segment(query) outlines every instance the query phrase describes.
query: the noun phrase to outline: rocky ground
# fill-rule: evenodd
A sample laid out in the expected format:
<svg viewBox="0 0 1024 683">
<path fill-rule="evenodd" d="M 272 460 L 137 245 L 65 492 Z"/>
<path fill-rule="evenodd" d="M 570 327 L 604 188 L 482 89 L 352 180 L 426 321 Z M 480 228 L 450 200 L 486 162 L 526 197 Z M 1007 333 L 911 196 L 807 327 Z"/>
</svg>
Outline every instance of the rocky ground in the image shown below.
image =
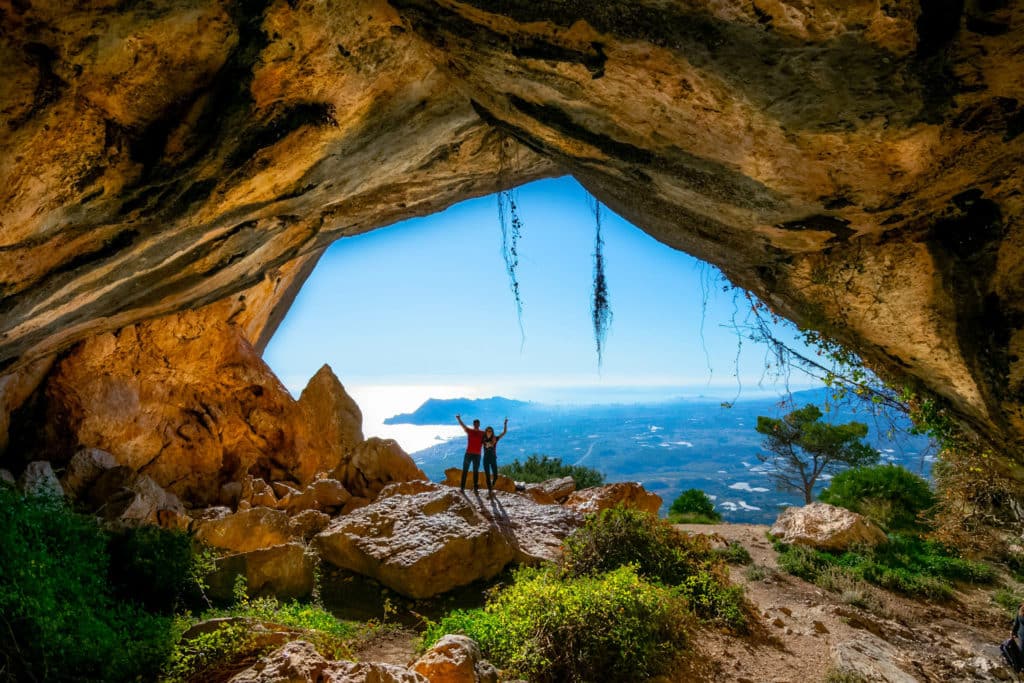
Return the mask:
<svg viewBox="0 0 1024 683">
<path fill-rule="evenodd" d="M 751 636 L 742 638 L 706 629 L 699 634 L 689 668 L 676 672 L 664 681 L 705 681 L 747 683 L 822 682 L 837 665 L 860 673 L 865 681 L 892 683 L 1011 680 L 1009 669 L 1003 668 L 997 646 L 1009 631 L 1009 620 L 1003 610 L 991 601 L 991 590 L 972 589 L 957 592 L 953 601 L 942 604 L 920 602 L 878 590 L 856 593 L 831 593 L 800 579 L 779 572 L 775 553 L 765 535 L 769 527 L 760 525 L 719 524 L 679 526 L 685 531 L 717 535 L 727 541 L 738 541 L 751 553 L 753 565 L 731 567 L 732 579 L 744 587 L 757 618 Z M 414 628 L 404 627 L 382 633 L 363 645 L 358 654 L 361 659 L 405 665 L 416 658 L 417 633 Z M 852 599 L 866 607 L 849 604 Z"/>
</svg>

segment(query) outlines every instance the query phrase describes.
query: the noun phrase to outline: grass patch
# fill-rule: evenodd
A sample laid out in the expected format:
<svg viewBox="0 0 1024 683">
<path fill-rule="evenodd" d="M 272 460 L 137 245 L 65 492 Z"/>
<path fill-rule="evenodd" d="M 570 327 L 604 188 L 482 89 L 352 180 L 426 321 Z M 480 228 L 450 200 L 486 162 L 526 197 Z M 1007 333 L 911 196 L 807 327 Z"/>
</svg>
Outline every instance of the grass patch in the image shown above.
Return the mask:
<svg viewBox="0 0 1024 683">
<path fill-rule="evenodd" d="M 779 567 L 789 573 L 833 591 L 838 574 L 864 581 L 888 590 L 913 597 L 937 600 L 950 598 L 954 583 L 988 584 L 995 579 L 995 570 L 985 563 L 966 560 L 958 557 L 939 544 L 914 537 L 891 535 L 889 543 L 872 549 L 855 549 L 839 554 L 821 551 L 798 545 L 788 546 L 777 544 Z"/>
<path fill-rule="evenodd" d="M 994 592 L 992 596 L 992 601 L 1001 607 L 1003 607 L 1011 618 L 1016 615 L 1020 605 L 1024 603 L 1024 594 L 1016 591 L 1005 588 L 1001 588 Z"/>
<path fill-rule="evenodd" d="M 752 558 L 750 554 L 742 544 L 736 541 L 729 541 L 724 548 L 714 548 L 713 554 L 729 564 L 742 565 L 748 565 L 752 563 Z"/>
<path fill-rule="evenodd" d="M 668 522 L 674 524 L 716 524 L 721 523 L 721 517 L 710 517 L 697 513 L 676 513 L 670 512 L 667 517 Z"/>
</svg>

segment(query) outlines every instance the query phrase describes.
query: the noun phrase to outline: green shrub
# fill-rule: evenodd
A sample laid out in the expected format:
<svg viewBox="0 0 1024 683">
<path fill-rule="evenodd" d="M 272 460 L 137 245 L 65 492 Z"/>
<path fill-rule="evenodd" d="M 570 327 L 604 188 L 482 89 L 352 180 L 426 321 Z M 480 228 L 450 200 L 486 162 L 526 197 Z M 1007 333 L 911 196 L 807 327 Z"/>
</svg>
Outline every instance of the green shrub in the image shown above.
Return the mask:
<svg viewBox="0 0 1024 683">
<path fill-rule="evenodd" d="M 119 599 L 135 601 L 150 611 L 170 614 L 175 608 L 183 608 L 186 602 L 195 603 L 199 597 L 193 569 L 194 560 L 191 537 L 186 533 L 166 530 L 152 525 L 128 529 L 112 536 L 108 547 L 111 560 L 110 578 Z"/>
<path fill-rule="evenodd" d="M 513 463 L 499 467 L 499 473 L 517 481 L 536 483 L 567 476 L 573 477 L 577 489 L 581 489 L 604 485 L 604 475 L 596 469 L 580 466 L 564 465 L 560 458 L 554 458 L 544 455 L 532 454 L 522 464 L 517 458 Z"/>
<path fill-rule="evenodd" d="M 715 548 L 712 553 L 729 564 L 744 565 L 752 564 L 752 558 L 749 552 L 742 544 L 736 541 L 729 541 L 724 548 Z"/>
<path fill-rule="evenodd" d="M 835 572 L 842 572 L 852 579 L 862 580 L 894 592 L 930 599 L 945 599 L 952 595 L 952 582 L 983 584 L 993 582 L 996 573 L 989 565 L 956 557 L 950 551 L 939 544 L 914 537 L 891 535 L 888 544 L 869 549 L 854 549 L 841 554 L 829 553 L 797 545 L 789 546 L 779 545 L 779 566 L 786 572 L 817 584 L 829 590 L 835 590 Z"/>
<path fill-rule="evenodd" d="M 721 520 L 721 515 L 716 511 L 713 503 L 704 491 L 697 489 L 689 489 L 682 492 L 673 502 L 669 510 L 669 519 L 675 523 L 715 523 Z M 710 521 L 706 522 L 690 522 L 678 521 L 672 517 L 681 518 L 695 518 Z"/>
<path fill-rule="evenodd" d="M 686 597 L 688 604 L 693 611 L 704 620 L 713 622 L 738 632 L 743 632 L 747 626 L 743 589 L 738 586 L 730 585 L 719 576 L 704 569 L 683 579 L 679 587 L 681 594 Z"/>
<path fill-rule="evenodd" d="M 670 523 L 638 510 L 619 506 L 588 516 L 584 525 L 564 539 L 562 569 L 567 576 L 578 576 L 609 571 L 628 564 L 634 564 L 640 576 L 672 585 L 678 584 L 687 577 L 716 562 L 709 541 L 702 535 L 683 534 L 675 530 Z"/>
<path fill-rule="evenodd" d="M 1010 617 L 1016 616 L 1020 605 L 1024 603 L 1024 595 L 1009 589 L 1003 588 L 996 591 L 992 596 L 992 601 L 1005 609 Z"/>
<path fill-rule="evenodd" d="M 819 496 L 821 501 L 857 512 L 868 517 L 885 529 L 892 531 L 913 530 L 921 526 L 921 514 L 936 505 L 936 497 L 925 480 L 906 469 L 896 465 L 888 464 L 850 469 L 837 474 Z"/>
<path fill-rule="evenodd" d="M 0 676 L 9 680 L 102 681 L 152 680 L 174 644 L 171 618 L 149 614 L 132 602 L 117 602 L 109 581 L 108 537 L 91 517 L 74 513 L 60 499 L 25 497 L 3 486 L 0 490 L 0 615 L 5 625 L 0 631 Z"/>
<path fill-rule="evenodd" d="M 628 565 L 599 576 L 562 579 L 553 570 L 518 569 L 513 584 L 499 593 L 484 609 L 457 611 L 427 628 L 422 647 L 429 647 L 446 633 L 463 633 L 477 640 L 486 656 L 511 674 L 542 683 L 568 681 L 637 681 L 668 672 L 686 648 L 691 621 L 684 599 L 675 591 L 645 581 Z"/>
</svg>

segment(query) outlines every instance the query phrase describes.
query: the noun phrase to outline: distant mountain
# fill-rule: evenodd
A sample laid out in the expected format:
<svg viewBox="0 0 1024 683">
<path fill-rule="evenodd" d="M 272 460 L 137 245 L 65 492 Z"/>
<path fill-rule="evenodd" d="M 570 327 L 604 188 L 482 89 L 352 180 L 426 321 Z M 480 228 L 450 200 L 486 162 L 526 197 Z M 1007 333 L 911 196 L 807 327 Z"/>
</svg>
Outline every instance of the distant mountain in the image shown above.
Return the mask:
<svg viewBox="0 0 1024 683">
<path fill-rule="evenodd" d="M 564 463 L 596 468 L 604 474 L 608 482 L 637 481 L 663 497 L 662 514 L 681 491 L 693 487 L 707 491 L 727 521 L 771 523 L 783 506 L 801 503 L 796 494 L 777 491 L 768 478 L 768 468 L 757 459 L 763 437 L 754 430 L 759 415 L 778 417 L 794 407 L 780 405 L 781 398 L 759 396 L 723 402 L 712 398 L 631 404 L 555 405 L 522 402 L 498 397 L 476 401 L 465 399 L 428 401 L 410 416 L 395 416 L 393 422 L 421 424 L 451 424 L 459 411 L 467 421 L 476 417 L 497 427 L 506 414 L 511 418 L 509 432 L 498 448 L 499 466 L 535 453 L 561 458 Z M 867 442 L 879 450 L 882 462 L 894 462 L 928 478 L 934 458 L 927 438 L 905 434 L 909 423 L 905 416 L 893 413 L 874 415 L 846 406 L 831 405 L 824 419 L 829 422 L 861 421 L 870 427 Z M 466 440 L 462 435 L 410 455 L 431 479 L 440 480 L 446 467 L 461 467 Z M 830 391 L 823 389 L 793 393 L 792 401 L 798 407 L 811 403 L 824 407 Z"/>
<path fill-rule="evenodd" d="M 513 413 L 518 414 L 531 407 L 531 403 L 496 396 L 484 399 L 469 399 L 465 398 L 447 399 L 429 399 L 413 412 L 395 415 L 384 420 L 385 425 L 403 424 L 422 425 L 437 425 L 454 423 L 456 414 L 461 414 L 464 421 L 469 425 L 473 419 L 479 419 L 485 424 L 489 422 L 496 423 Z"/>
</svg>

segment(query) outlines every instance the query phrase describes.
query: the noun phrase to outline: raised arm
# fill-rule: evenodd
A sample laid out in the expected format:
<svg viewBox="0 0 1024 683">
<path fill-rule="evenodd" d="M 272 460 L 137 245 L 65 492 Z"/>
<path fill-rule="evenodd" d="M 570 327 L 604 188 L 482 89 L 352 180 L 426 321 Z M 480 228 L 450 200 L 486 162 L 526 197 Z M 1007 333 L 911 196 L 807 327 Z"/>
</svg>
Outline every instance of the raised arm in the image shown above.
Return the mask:
<svg viewBox="0 0 1024 683">
<path fill-rule="evenodd" d="M 508 428 L 508 420 L 509 419 L 505 418 L 504 423 L 504 428 L 502 432 L 497 438 L 499 439 L 503 437 L 507 432 Z"/>
<path fill-rule="evenodd" d="M 456 414 L 456 416 L 455 416 L 457 420 L 459 425 L 464 429 L 464 431 L 468 432 L 469 430 L 462 420 L 460 414 Z"/>
</svg>

